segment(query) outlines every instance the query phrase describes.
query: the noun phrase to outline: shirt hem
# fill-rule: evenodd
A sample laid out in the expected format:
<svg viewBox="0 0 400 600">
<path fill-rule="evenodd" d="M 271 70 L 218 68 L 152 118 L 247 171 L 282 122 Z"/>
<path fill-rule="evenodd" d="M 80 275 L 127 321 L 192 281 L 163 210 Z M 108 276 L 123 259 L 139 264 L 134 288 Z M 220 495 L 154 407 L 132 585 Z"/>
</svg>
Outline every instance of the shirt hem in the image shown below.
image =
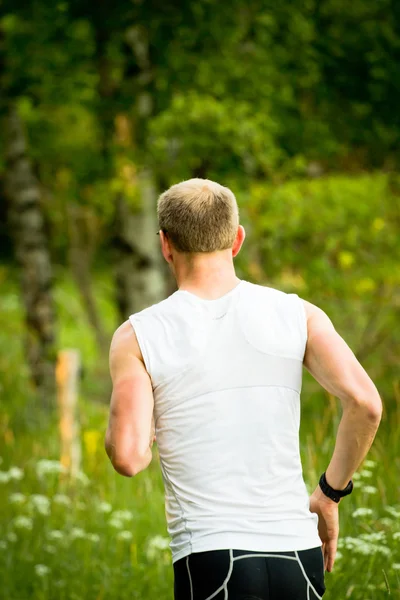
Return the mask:
<svg viewBox="0 0 400 600">
<path fill-rule="evenodd" d="M 233 549 L 262 552 L 285 552 L 306 550 L 323 546 L 318 534 L 313 536 L 285 539 L 275 536 L 263 535 L 258 538 L 248 534 L 242 535 L 235 533 L 220 533 L 212 536 L 210 535 L 203 539 L 193 540 L 185 545 L 185 547 L 178 551 L 172 551 L 172 563 L 193 553 L 212 550 Z"/>
</svg>

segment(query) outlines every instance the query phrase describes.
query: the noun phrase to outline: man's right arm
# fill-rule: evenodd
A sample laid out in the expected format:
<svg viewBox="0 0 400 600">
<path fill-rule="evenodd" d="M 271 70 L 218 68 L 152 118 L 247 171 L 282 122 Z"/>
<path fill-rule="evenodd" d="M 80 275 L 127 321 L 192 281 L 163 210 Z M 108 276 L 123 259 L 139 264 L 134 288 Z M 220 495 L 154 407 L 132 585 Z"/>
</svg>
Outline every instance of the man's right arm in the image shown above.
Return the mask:
<svg viewBox="0 0 400 600">
<path fill-rule="evenodd" d="M 338 427 L 334 451 L 330 462 L 326 470 L 326 480 L 331 487 L 337 490 L 343 490 L 365 457 L 372 444 L 381 419 L 382 411 L 382 402 L 376 387 L 347 344 L 337 332 L 328 316 L 316 306 L 303 299 L 307 320 L 308 337 L 303 363 L 306 368 L 311 374 L 327 391 L 340 399 L 342 407 L 342 416 Z M 325 570 L 332 571 L 336 554 L 339 529 L 338 504 L 326 496 L 318 484 L 310 499 L 310 511 L 318 514 L 318 530 L 321 539 Z"/>
<path fill-rule="evenodd" d="M 308 337 L 304 360 L 304 365 L 314 378 L 330 393 L 340 399 L 342 407 L 342 416 L 338 429 L 335 447 L 332 458 L 326 470 L 326 480 L 331 487 L 339 490 L 344 489 L 365 457 L 373 442 L 382 415 L 382 402 L 376 387 L 348 345 L 338 333 L 326 313 L 315 305 L 303 300 L 306 309 L 308 332 Z"/>
</svg>

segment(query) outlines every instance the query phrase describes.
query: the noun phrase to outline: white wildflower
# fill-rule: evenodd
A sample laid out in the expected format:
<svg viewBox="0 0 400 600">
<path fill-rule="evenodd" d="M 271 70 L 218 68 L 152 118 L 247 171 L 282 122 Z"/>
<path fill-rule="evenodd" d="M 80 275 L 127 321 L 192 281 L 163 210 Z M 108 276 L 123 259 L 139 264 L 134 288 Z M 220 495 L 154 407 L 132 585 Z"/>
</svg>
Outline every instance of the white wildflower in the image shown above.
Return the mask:
<svg viewBox="0 0 400 600">
<path fill-rule="evenodd" d="M 67 495 L 63 494 L 55 494 L 52 499 L 54 503 L 60 505 L 68 507 L 71 505 L 71 500 Z"/>
<path fill-rule="evenodd" d="M 31 518 L 21 515 L 16 517 L 13 521 L 14 527 L 18 529 L 32 530 L 33 526 L 33 522 Z"/>
<path fill-rule="evenodd" d="M 79 470 L 74 474 L 76 479 L 86 486 L 90 483 L 90 479 L 89 478 L 83 471 Z"/>
<path fill-rule="evenodd" d="M 49 567 L 48 567 L 45 565 L 41 564 L 37 564 L 34 568 L 36 575 L 40 576 L 38 577 L 43 577 L 47 575 L 50 571 Z"/>
<path fill-rule="evenodd" d="M 379 491 L 378 490 L 376 487 L 372 486 L 364 486 L 362 489 L 363 492 L 367 494 L 375 494 Z"/>
<path fill-rule="evenodd" d="M 36 463 L 36 470 L 37 476 L 41 479 L 49 474 L 56 474 L 63 473 L 67 472 L 67 468 L 58 461 L 54 460 L 42 459 Z"/>
<path fill-rule="evenodd" d="M 112 510 L 112 505 L 104 501 L 102 501 L 98 503 L 97 508 L 100 512 L 106 513 L 110 513 Z"/>
<path fill-rule="evenodd" d="M 10 503 L 20 505 L 24 503 L 26 498 L 26 497 L 24 494 L 17 492 L 9 495 L 9 501 Z"/>
<path fill-rule="evenodd" d="M 388 517 L 384 517 L 380 519 L 380 523 L 385 526 L 388 527 L 392 527 L 393 523 L 393 519 L 392 519 Z"/>
<path fill-rule="evenodd" d="M 359 480 L 361 477 L 360 478 L 360 474 L 359 472 L 355 472 L 352 477 L 352 480 L 355 481 Z"/>
<path fill-rule="evenodd" d="M 111 518 L 109 522 L 109 526 L 119 529 L 120 529 L 124 527 L 124 523 L 123 521 L 119 519 Z"/>
<path fill-rule="evenodd" d="M 364 517 L 371 516 L 373 513 L 372 509 L 368 508 L 361 507 L 357 509 L 352 513 L 353 518 L 354 517 Z"/>
<path fill-rule="evenodd" d="M 386 534 L 384 531 L 382 531 L 377 532 L 360 534 L 359 539 L 370 542 L 386 542 Z"/>
<path fill-rule="evenodd" d="M 368 556 L 372 554 L 374 554 L 373 548 L 374 547 L 369 544 L 366 543 L 364 544 L 361 543 L 356 545 L 353 549 L 354 552 L 360 554 L 364 556 Z"/>
<path fill-rule="evenodd" d="M 393 563 L 392 566 L 393 569 L 396 570 L 400 570 L 400 563 Z"/>
<path fill-rule="evenodd" d="M 398 531 L 394 533 L 393 534 L 393 539 L 396 540 L 400 539 L 400 532 Z"/>
<path fill-rule="evenodd" d="M 58 530 L 52 530 L 48 532 L 48 538 L 52 540 L 60 540 L 64 538 L 64 534 L 62 531 Z"/>
<path fill-rule="evenodd" d="M 367 469 L 362 469 L 359 473 L 361 478 L 369 478 L 373 477 L 373 472 Z"/>
<path fill-rule="evenodd" d="M 6 541 L 2 540 L 0 540 L 0 550 L 5 550 L 7 549 L 7 545 Z"/>
<path fill-rule="evenodd" d="M 169 548 L 170 541 L 168 538 L 158 535 L 156 535 L 148 541 L 146 551 L 147 558 L 150 560 L 154 560 L 159 553 Z"/>
<path fill-rule="evenodd" d="M 125 531 L 121 531 L 117 534 L 117 538 L 121 540 L 128 541 L 132 540 L 133 536 L 131 532 L 127 530 L 123 530 Z"/>
<path fill-rule="evenodd" d="M 385 546 L 375 546 L 375 553 L 385 555 L 383 556 L 390 557 L 391 555 L 391 550 L 389 547 Z"/>
<path fill-rule="evenodd" d="M 398 511 L 395 507 L 389 506 L 385 506 L 385 510 L 395 519 L 400 519 L 400 511 Z"/>
<path fill-rule="evenodd" d="M 18 539 L 18 538 L 15 532 L 11 531 L 7 534 L 7 538 L 9 542 L 15 543 Z"/>
<path fill-rule="evenodd" d="M 111 517 L 116 519 L 119 520 L 124 520 L 129 521 L 133 519 L 133 516 L 131 512 L 127 510 L 117 510 L 112 513 Z"/>
<path fill-rule="evenodd" d="M 152 547 L 162 550 L 167 549 L 169 546 L 170 541 L 169 538 L 158 535 L 157 535 L 152 538 L 151 538 L 149 542 Z"/>
<path fill-rule="evenodd" d="M 11 467 L 8 472 L 9 476 L 10 479 L 19 481 L 20 480 L 24 477 L 24 473 L 23 470 L 18 467 Z"/>
<path fill-rule="evenodd" d="M 55 546 L 54 546 L 50 544 L 45 544 L 43 547 L 45 551 L 49 553 L 50 554 L 56 554 L 56 550 Z"/>
<path fill-rule="evenodd" d="M 50 513 L 50 500 L 45 496 L 41 494 L 32 494 L 29 499 L 31 506 L 40 514 L 47 517 Z"/>
<path fill-rule="evenodd" d="M 8 483 L 10 480 L 9 472 L 7 471 L 0 471 L 0 483 Z"/>
<path fill-rule="evenodd" d="M 343 554 L 339 551 L 337 551 L 336 554 L 335 558 L 336 560 L 340 560 L 343 556 Z"/>
<path fill-rule="evenodd" d="M 84 530 L 80 528 L 76 527 L 75 527 L 71 529 L 70 534 L 69 534 L 72 539 L 82 539 L 86 537 L 86 534 Z"/>
<path fill-rule="evenodd" d="M 348 537 L 344 538 L 340 547 L 343 547 L 354 552 L 354 553 L 366 556 L 377 554 L 381 554 L 387 557 L 390 557 L 391 551 L 385 544 L 385 532 L 379 532 L 375 534 L 363 534 L 359 536 L 359 538 Z M 374 542 L 381 542 L 379 543 L 372 543 Z"/>
<path fill-rule="evenodd" d="M 364 461 L 363 466 L 367 468 L 368 469 L 372 469 L 376 467 L 377 463 L 376 461 L 369 459 L 368 459 Z"/>
<path fill-rule="evenodd" d="M 88 533 L 86 536 L 88 540 L 92 541 L 94 543 L 98 543 L 100 540 L 100 536 L 98 534 L 92 533 Z"/>
</svg>

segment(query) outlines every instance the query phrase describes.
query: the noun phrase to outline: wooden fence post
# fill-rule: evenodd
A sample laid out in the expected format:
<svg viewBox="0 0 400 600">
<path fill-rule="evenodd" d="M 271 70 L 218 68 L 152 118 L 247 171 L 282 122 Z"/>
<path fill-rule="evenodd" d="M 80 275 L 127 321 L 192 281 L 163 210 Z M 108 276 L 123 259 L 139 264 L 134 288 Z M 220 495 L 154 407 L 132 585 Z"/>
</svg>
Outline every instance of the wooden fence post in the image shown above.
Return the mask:
<svg viewBox="0 0 400 600">
<path fill-rule="evenodd" d="M 80 427 L 77 409 L 78 403 L 78 386 L 80 370 L 80 354 L 78 350 L 70 349 L 58 351 L 56 371 L 57 393 L 57 399 L 59 410 L 59 423 L 61 454 L 60 461 L 68 470 L 72 477 L 80 470 L 81 464 L 81 458 Z"/>
</svg>

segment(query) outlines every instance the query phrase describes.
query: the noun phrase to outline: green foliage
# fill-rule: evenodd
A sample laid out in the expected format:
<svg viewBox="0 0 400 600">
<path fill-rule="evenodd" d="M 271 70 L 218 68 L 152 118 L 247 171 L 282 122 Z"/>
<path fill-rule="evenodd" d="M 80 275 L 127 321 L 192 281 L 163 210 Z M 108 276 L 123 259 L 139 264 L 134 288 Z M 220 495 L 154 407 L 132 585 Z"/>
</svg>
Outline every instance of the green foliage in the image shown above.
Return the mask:
<svg viewBox="0 0 400 600">
<path fill-rule="evenodd" d="M 1 597 L 24 599 L 33 598 L 83 598 L 95 596 L 142 599 L 151 597 L 155 593 L 154 580 L 159 597 L 170 598 L 172 586 L 172 573 L 166 535 L 159 535 L 164 528 L 162 481 L 156 459 L 147 472 L 139 475 L 134 481 L 124 480 L 114 472 L 105 454 L 100 431 L 88 430 L 83 433 L 87 460 L 86 466 L 90 471 L 90 478 L 82 471 L 72 480 L 65 476 L 63 467 L 57 459 L 51 460 L 43 442 L 36 441 L 36 455 L 26 460 L 30 440 L 24 439 L 25 457 L 22 468 L 13 466 L 0 471 L 0 484 L 2 488 L 2 515 L 0 553 L 0 571 L 2 582 Z M 41 458 L 38 452 L 46 453 L 46 458 Z M 153 508 L 152 513 L 148 511 L 149 502 Z M 101 468 L 94 467 L 96 459 Z"/>
<path fill-rule="evenodd" d="M 150 467 L 133 479 L 126 479 L 115 473 L 109 464 L 102 445 L 103 428 L 85 429 L 82 435 L 84 447 L 84 470 L 73 481 L 63 476 L 63 468 L 55 455 L 50 461 L 44 436 L 48 432 L 41 428 L 35 438 L 25 436 L 19 439 L 18 448 L 10 447 L 0 471 L 2 521 L 1 525 L 0 564 L 3 597 L 20 600 L 58 598 L 71 599 L 96 596 L 143 599 L 172 597 L 173 582 L 171 558 L 165 526 L 162 482 L 156 449 Z M 391 442 L 396 432 L 393 423 L 379 434 L 371 455 L 357 475 L 353 495 L 340 504 L 341 530 L 339 550 L 333 572 L 326 573 L 327 599 L 344 595 L 354 600 L 387 598 L 387 585 L 393 597 L 400 591 L 398 579 L 400 556 L 400 505 L 396 503 L 394 470 L 387 472 L 382 458 L 394 460 L 395 446 L 386 445 L 382 453 L 382 443 L 388 433 Z M 319 473 L 329 455 L 329 448 L 333 443 L 332 435 L 324 430 L 325 440 L 318 453 L 310 447 L 320 436 L 320 428 L 309 415 L 303 422 L 301 437 L 308 442 L 302 446 L 305 479 L 310 492 L 316 484 L 315 473 Z M 104 425 L 106 413 L 97 407 L 97 417 Z M 52 439 L 52 447 L 56 448 L 56 440 Z"/>
<path fill-rule="evenodd" d="M 374 299 L 374 292 L 386 284 L 393 292 L 400 286 L 400 274 L 396 267 L 400 259 L 400 248 L 398 240 L 400 205 L 400 196 L 392 192 L 392 187 L 398 184 L 398 177 L 379 173 L 357 177 L 338 176 L 309 181 L 294 181 L 277 186 L 254 183 L 247 194 L 247 205 L 252 225 L 253 239 L 258 246 L 262 263 L 268 265 L 268 276 L 276 276 L 289 266 L 297 271 L 303 278 L 302 288 L 319 296 L 325 288 L 331 296 L 340 294 L 353 299 Z"/>
<path fill-rule="evenodd" d="M 89 186 L 109 192 L 101 199 L 105 214 L 111 215 L 117 180 L 123 179 L 117 163 L 120 152 L 128 156 L 139 167 L 151 164 L 156 176 L 166 182 L 200 173 L 213 178 L 239 176 L 263 181 L 307 174 L 307 165 L 313 161 L 329 169 L 351 170 L 369 166 L 394 168 L 398 160 L 396 144 L 400 130 L 395 103 L 400 79 L 393 69 L 398 53 L 398 13 L 389 0 L 348 4 L 335 0 L 322 4 L 312 0 L 302 4 L 294 0 L 284 4 L 236 1 L 228 6 L 214 1 L 184 2 L 178 12 L 158 2 L 112 7 L 104 6 L 95 15 L 88 4 L 71 1 L 58 4 L 32 2 L 18 8 L 6 2 L 0 24 L 4 37 L 3 100 L 16 97 L 29 132 L 31 154 L 38 166 L 42 183 L 58 197 L 58 172 L 68 169 L 71 183 L 64 192 L 71 198 L 82 200 L 81 189 Z M 122 143 L 115 134 L 115 119 L 124 114 L 131 124 L 131 138 Z"/>
<path fill-rule="evenodd" d="M 194 92 L 185 95 L 177 95 L 173 100 L 169 109 L 151 121 L 150 129 L 155 167 L 166 165 L 169 180 L 190 178 L 193 173 L 205 174 L 212 179 L 221 179 L 233 171 L 243 170 L 248 177 L 255 172 L 271 173 L 277 163 L 280 153 L 274 142 L 274 131 L 276 127 L 272 119 L 263 114 L 254 112 L 250 103 L 229 98 L 218 100 L 210 95 L 201 95 Z M 183 120 L 180 115 L 186 115 Z"/>
<path fill-rule="evenodd" d="M 69 486 L 50 473 L 39 478 L 36 466 L 44 459 L 58 458 L 57 422 L 39 410 L 25 364 L 23 314 L 13 274 L 6 265 L 0 268 L 0 348 L 0 387 L 3 399 L 0 422 L 3 463 L 0 533 L 0 593 L 11 600 L 62 598 L 171 598 L 172 574 L 165 538 L 162 483 L 156 457 L 149 470 L 130 481 L 114 473 L 102 448 L 110 386 L 106 357 L 100 355 L 77 293 L 64 267 L 68 247 L 67 204 L 80 204 L 86 212 L 103 271 L 94 277 L 95 294 L 108 336 L 116 324 L 110 263 L 116 197 L 120 195 L 135 209 L 140 202 L 139 171 L 148 166 L 161 188 L 194 175 L 213 178 L 235 190 L 247 236 L 236 262 L 238 276 L 295 293 L 322 307 L 354 350 L 380 390 L 385 406 L 384 420 L 353 496 L 341 504 L 341 549 L 333 574 L 327 576 L 327 598 L 376 599 L 399 595 L 400 543 L 398 481 L 400 427 L 398 366 L 400 286 L 400 179 L 395 173 L 398 166 L 399 8 L 390 0 L 275 2 L 234 0 L 228 4 L 214 0 L 181 1 L 179 9 L 161 1 L 94 5 L 70 0 L 61 2 L 3 3 L 0 18 L 0 107 L 4 114 L 9 102 L 16 102 L 27 131 L 28 150 L 43 191 L 43 203 L 53 256 L 62 266 L 55 271 L 59 347 L 79 347 L 83 361 L 80 404 L 85 477 Z M 301 446 L 305 479 L 311 490 L 331 456 L 340 415 L 338 407 L 305 372 L 303 391 Z M 123 525 L 128 533 L 120 536 L 103 501 L 132 515 Z M 4 127 L 0 129 L 0 178 L 4 177 Z"/>
</svg>

